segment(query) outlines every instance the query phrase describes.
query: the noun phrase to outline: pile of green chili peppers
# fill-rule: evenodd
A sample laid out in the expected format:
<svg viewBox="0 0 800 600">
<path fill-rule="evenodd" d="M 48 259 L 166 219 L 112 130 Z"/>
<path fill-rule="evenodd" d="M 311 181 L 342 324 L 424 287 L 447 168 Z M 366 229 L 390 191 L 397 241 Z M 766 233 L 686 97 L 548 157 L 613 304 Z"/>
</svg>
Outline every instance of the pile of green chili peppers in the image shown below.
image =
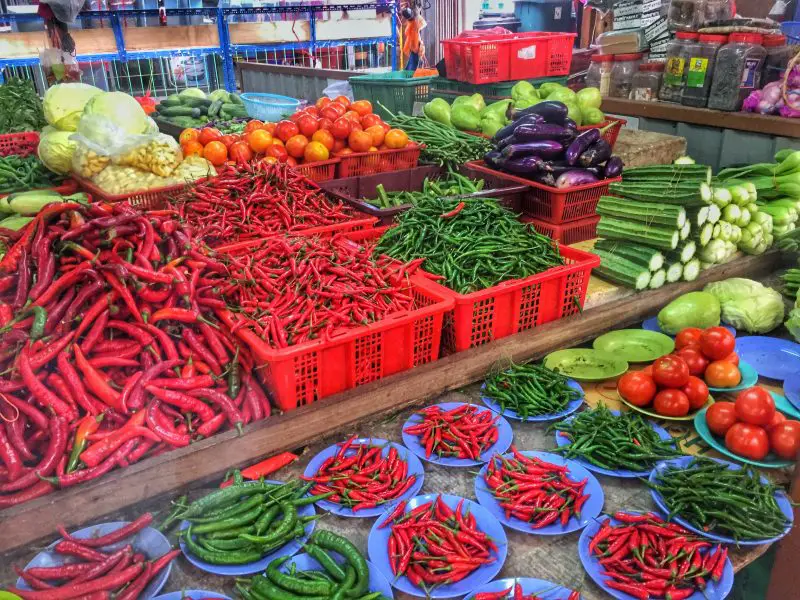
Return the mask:
<svg viewBox="0 0 800 600">
<path fill-rule="evenodd" d="M 775 493 L 779 488 L 771 483 L 761 480 L 761 476 L 748 467 L 734 470 L 727 465 L 707 458 L 697 458 L 687 465 L 679 467 L 670 466 L 658 472 L 656 480 L 648 485 L 659 493 L 670 512 L 670 517 L 678 515 L 694 526 L 710 533 L 731 537 L 736 540 L 751 540 L 768 539 L 781 536 L 790 524 L 775 500 Z"/>
<path fill-rule="evenodd" d="M 638 414 L 629 412 L 613 413 L 606 407 L 601 405 L 594 409 L 586 410 L 551 427 L 569 440 L 569 444 L 553 450 L 562 454 L 567 458 L 578 458 L 598 467 L 610 470 L 627 470 L 637 472 L 648 472 L 660 461 L 682 456 L 675 439 L 662 440 L 648 421 Z"/>
<path fill-rule="evenodd" d="M 255 562 L 294 539 L 303 537 L 306 525 L 320 516 L 298 517 L 298 508 L 328 496 L 305 496 L 311 485 L 298 481 L 291 481 L 284 484 L 274 484 L 262 482 L 248 483 L 241 482 L 241 475 L 237 473 L 232 486 L 213 492 L 185 507 L 178 506 L 175 517 L 187 521 L 191 524 L 180 533 L 188 551 L 201 560 L 215 565 L 237 565 Z"/>
<path fill-rule="evenodd" d="M 4 194 L 57 186 L 63 181 L 64 177 L 49 171 L 35 155 L 23 157 L 16 155 L 0 156 L 0 193 Z"/>
<path fill-rule="evenodd" d="M 280 569 L 282 565 L 292 558 L 288 556 L 281 557 L 271 562 L 265 573 L 250 579 L 247 586 L 237 583 L 237 589 L 244 600 L 284 600 L 304 597 L 319 600 L 327 599 L 386 600 L 380 592 L 369 593 L 369 573 L 367 561 L 360 552 L 349 540 L 329 531 L 316 531 L 303 549 L 320 564 L 322 570 L 298 571 L 293 563 L 287 570 Z M 336 560 L 333 554 L 338 554 L 344 561 Z"/>
<path fill-rule="evenodd" d="M 476 193 L 482 190 L 485 184 L 485 180 L 473 180 L 453 171 L 449 172 L 439 180 L 424 179 L 422 191 L 408 191 L 386 192 L 382 184 L 376 185 L 376 198 L 368 200 L 369 203 L 383 209 L 407 205 L 417 205 L 419 201 L 429 196 L 453 196 Z"/>
<path fill-rule="evenodd" d="M 376 251 L 405 262 L 424 257 L 423 267 L 427 272 L 441 276 L 443 284 L 459 293 L 465 294 L 491 287 L 503 281 L 525 278 L 564 264 L 563 260 L 553 242 L 517 220 L 515 215 L 498 204 L 496 200 L 485 198 L 448 198 L 426 197 L 415 207 L 397 217 L 397 225 L 386 232 L 377 244 Z"/>
<path fill-rule="evenodd" d="M 457 130 L 451 126 L 431 120 L 423 116 L 410 116 L 400 113 L 387 121 L 393 127 L 403 129 L 414 142 L 425 144 L 420 156 L 423 162 L 430 162 L 440 165 L 456 165 L 477 160 L 482 160 L 485 155 L 492 147 L 490 140 L 479 136 L 467 134 Z"/>
<path fill-rule="evenodd" d="M 5 83 L 0 86 L 0 134 L 19 132 L 36 131 L 42 130 L 47 124 L 44 117 L 42 102 L 37 93 L 32 81 L 18 78 L 11 78 Z"/>
<path fill-rule="evenodd" d="M 527 364 L 513 365 L 508 369 L 497 372 L 486 379 L 484 394 L 499 404 L 502 411 L 511 410 L 524 420 L 530 417 L 537 417 L 556 414 L 564 411 L 571 402 L 581 397 L 581 393 L 567 384 L 568 378 L 539 364 Z"/>
</svg>

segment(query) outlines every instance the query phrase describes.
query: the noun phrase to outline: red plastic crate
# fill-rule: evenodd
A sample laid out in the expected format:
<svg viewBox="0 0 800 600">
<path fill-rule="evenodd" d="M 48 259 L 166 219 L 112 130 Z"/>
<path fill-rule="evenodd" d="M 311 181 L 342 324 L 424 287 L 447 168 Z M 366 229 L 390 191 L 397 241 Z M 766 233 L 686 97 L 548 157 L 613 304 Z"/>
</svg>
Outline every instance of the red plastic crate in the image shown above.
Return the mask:
<svg viewBox="0 0 800 600">
<path fill-rule="evenodd" d="M 510 63 L 508 79 L 513 80 L 567 75 L 570 73 L 575 33 L 535 32 L 528 32 L 515 35 L 513 39 L 508 42 Z"/>
<path fill-rule="evenodd" d="M 381 321 L 344 331 L 332 339 L 311 341 L 284 349 L 276 349 L 264 344 L 249 342 L 258 364 L 257 372 L 265 382 L 277 406 L 286 411 L 321 400 L 329 396 L 435 360 L 439 357 L 441 335 L 444 316 L 453 306 L 453 301 L 435 284 L 422 275 L 412 275 L 410 279 L 411 291 L 419 308 L 395 314 Z M 220 313 L 220 318 L 230 326 L 240 319 L 226 311 Z M 240 334 L 245 336 L 254 333 L 245 325 Z"/>
<path fill-rule="evenodd" d="M 533 217 L 525 216 L 521 216 L 520 220 L 525 223 L 529 223 L 537 232 L 563 244 L 568 245 L 595 238 L 597 225 L 600 219 L 599 214 L 588 218 L 568 222 L 560 225 L 556 225 Z"/>
<path fill-rule="evenodd" d="M 602 129 L 610 125 L 611 125 L 603 134 L 602 138 L 606 139 L 613 149 L 623 126 L 627 125 L 627 120 L 622 118 L 617 117 L 617 118 L 607 120 L 595 125 L 584 126 L 578 127 L 578 130 L 582 132 L 594 128 Z"/>
<path fill-rule="evenodd" d="M 324 161 L 320 161 L 299 165 L 293 168 L 309 179 L 317 183 L 324 182 L 334 179 L 336 167 L 340 160 L 339 157 Z"/>
<path fill-rule="evenodd" d="M 4 134 L 0 135 L 0 156 L 7 156 L 12 155 L 27 156 L 36 152 L 39 142 L 40 137 L 38 132 L 33 131 L 31 132 L 24 132 Z"/>
<path fill-rule="evenodd" d="M 417 167 L 421 151 L 424 145 L 411 143 L 406 148 L 381 150 L 371 152 L 357 153 L 341 156 L 337 168 L 337 178 L 367 175 L 413 168 Z"/>
<path fill-rule="evenodd" d="M 196 184 L 206 180 L 201 179 L 188 183 L 147 190 L 128 194 L 114 195 L 105 191 L 87 179 L 73 175 L 80 188 L 91 194 L 95 201 L 114 203 L 129 201 L 131 205 L 147 210 L 154 210 L 163 208 L 169 201 Z"/>
<path fill-rule="evenodd" d="M 531 187 L 523 198 L 522 209 L 525 214 L 548 222 L 556 225 L 588 217 L 594 215 L 601 196 L 607 194 L 610 183 L 621 181 L 621 178 L 608 179 L 585 185 L 568 188 L 557 188 L 544 185 L 534 181 L 493 170 L 487 167 L 482 160 L 466 163 L 477 170 L 495 175 L 501 174 L 511 180 Z"/>
</svg>

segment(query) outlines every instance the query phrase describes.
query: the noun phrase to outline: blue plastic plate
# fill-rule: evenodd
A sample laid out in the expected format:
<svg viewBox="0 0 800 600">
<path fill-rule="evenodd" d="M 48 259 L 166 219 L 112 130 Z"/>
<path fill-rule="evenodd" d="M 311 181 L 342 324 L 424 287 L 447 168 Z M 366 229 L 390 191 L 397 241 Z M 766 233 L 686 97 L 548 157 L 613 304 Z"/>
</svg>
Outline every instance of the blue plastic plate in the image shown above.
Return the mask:
<svg viewBox="0 0 800 600">
<path fill-rule="evenodd" d="M 481 566 L 464 579 L 453 584 L 439 586 L 430 591 L 427 597 L 436 598 L 461 597 L 494 578 L 500 571 L 506 558 L 508 541 L 502 525 L 491 513 L 475 501 L 454 496 L 441 494 L 441 499 L 454 511 L 460 501 L 464 500 L 462 510 L 475 516 L 477 529 L 489 536 L 498 548 L 498 552 L 490 551 L 496 561 Z M 374 523 L 368 538 L 368 551 L 370 560 L 392 584 L 395 589 L 417 597 L 426 597 L 425 591 L 412 584 L 406 576 L 395 577 L 392 573 L 388 553 L 388 542 L 391 532 L 391 527 L 377 528 L 391 514 L 390 508 Z M 415 496 L 406 503 L 405 514 L 418 506 L 436 500 L 438 494 Z"/>
<path fill-rule="evenodd" d="M 749 336 L 736 339 L 736 351 L 741 359 L 749 363 L 755 368 L 759 375 L 778 380 L 784 380 L 800 372 L 800 344 L 795 343 L 788 340 L 773 337 L 761 336 Z"/>
<path fill-rule="evenodd" d="M 800 410 L 800 373 L 799 373 L 785 380 L 784 379 L 783 389 L 785 397 L 787 400 L 795 409 Z"/>
<path fill-rule="evenodd" d="M 645 477 L 649 474 L 651 470 L 644 471 L 616 470 L 611 470 L 596 466 L 580 459 L 575 458 L 571 460 L 583 466 L 587 469 L 594 472 L 614 477 L 627 478 L 636 478 Z M 652 421 L 648 422 L 661 439 L 666 440 L 671 440 L 672 436 L 663 428 Z M 556 443 L 559 448 L 569 444 L 570 440 L 560 435 L 561 432 L 556 431 Z M 611 410 L 612 414 L 619 415 L 621 411 Z M 575 417 L 569 417 L 567 421 Z"/>
<path fill-rule="evenodd" d="M 521 584 L 523 595 L 535 595 L 543 600 L 568 600 L 572 590 L 544 580 L 532 578 L 507 578 L 493 581 L 477 588 L 468 596 L 466 600 L 473 600 L 476 594 L 483 593 L 495 593 L 512 588 L 507 597 L 508 599 L 512 598 L 513 588 L 517 583 Z"/>
<path fill-rule="evenodd" d="M 163 534 L 151 527 L 146 527 L 133 536 L 116 543 L 99 548 L 100 551 L 111 553 L 131 544 L 135 553 L 142 553 L 150 560 L 160 557 L 171 550 L 171 544 Z M 61 539 L 50 544 L 44 551 L 39 553 L 26 565 L 24 570 L 35 567 L 51 567 L 80 562 L 78 558 L 61 555 L 55 552 L 53 548 Z M 71 536 L 80 539 L 104 536 L 129 524 L 131 521 L 117 521 L 90 526 L 72 533 Z M 139 597 L 140 600 L 147 600 L 154 597 L 159 592 L 166 582 L 171 570 L 172 562 L 170 562 L 148 585 Z M 25 590 L 32 590 L 22 578 L 17 578 L 16 587 Z"/>
<path fill-rule="evenodd" d="M 730 537 L 710 533 L 693 525 L 682 518 L 679 513 L 672 518 L 673 521 L 706 538 L 723 543 L 737 544 L 743 546 L 766 544 L 777 541 L 787 534 L 792 529 L 793 521 L 793 513 L 790 498 L 781 490 L 775 492 L 775 499 L 779 507 L 790 522 L 783 534 L 777 537 L 767 539 L 736 541 Z M 650 483 L 656 483 L 658 474 L 670 466 L 675 466 L 685 469 L 695 457 L 685 456 L 673 460 L 660 462 L 654 469 L 649 478 Z M 651 489 L 651 495 L 657 505 L 665 514 L 669 514 L 670 510 L 665 504 L 661 495 L 655 490 Z M 744 468 L 740 465 L 719 459 L 711 459 L 727 466 L 730 470 L 739 470 Z M 762 482 L 767 483 L 767 479 L 761 476 Z"/>
<path fill-rule="evenodd" d="M 588 479 L 584 492 L 590 496 L 582 507 L 580 520 L 573 515 L 564 526 L 559 521 L 537 529 L 532 528 L 530 523 L 514 517 L 506 519 L 505 512 L 485 482 L 484 476 L 488 468 L 488 464 L 483 466 L 475 480 L 475 494 L 480 504 L 506 526 L 521 532 L 538 535 L 560 535 L 576 531 L 584 527 L 601 513 L 604 502 L 604 495 L 599 482 L 589 471 L 576 461 L 565 459 L 561 456 L 551 453 L 535 451 L 521 451 L 522 455 L 531 458 L 535 457 L 560 466 L 565 465 L 569 468 L 568 475 L 572 481 L 581 481 L 585 478 Z M 514 458 L 513 452 L 503 457 L 509 459 Z"/>
<path fill-rule="evenodd" d="M 440 457 L 433 452 L 430 458 L 426 458 L 425 448 L 420 442 L 420 436 L 409 434 L 403 431 L 402 438 L 405 446 L 421 459 L 439 465 L 455 467 L 465 467 L 481 465 L 489 460 L 495 454 L 501 454 L 507 451 L 513 441 L 513 430 L 506 419 L 499 417 L 496 423 L 498 438 L 496 442 L 479 455 L 479 460 L 475 460 L 452 457 Z M 415 413 L 403 424 L 403 430 L 423 421 L 423 416 Z M 455 402 L 448 402 L 435 405 L 446 411 L 450 411 L 465 405 L 465 403 Z M 479 413 L 487 412 L 486 408 L 477 406 Z"/>
<path fill-rule="evenodd" d="M 611 588 L 605 584 L 606 577 L 601 573 L 606 569 L 600 565 L 596 556 L 592 556 L 589 551 L 589 544 L 602 525 L 607 519 L 611 519 L 611 524 L 615 526 L 619 522 L 608 516 L 604 516 L 589 524 L 582 532 L 578 543 L 579 557 L 584 568 L 593 581 L 609 595 L 619 600 L 634 600 L 634 596 Z M 705 590 L 696 592 L 687 598 L 687 600 L 722 600 L 727 597 L 733 587 L 734 571 L 730 558 L 728 558 L 720 581 L 715 582 L 709 578 Z M 631 514 L 641 514 L 634 511 L 624 511 Z M 701 552 L 705 553 L 707 549 Z"/>
<path fill-rule="evenodd" d="M 353 445 L 367 444 L 383 447 L 382 455 L 387 456 L 391 447 L 395 447 L 399 457 L 408 462 L 408 471 L 407 476 L 415 475 L 416 479 L 414 483 L 405 493 L 386 504 L 353 512 L 350 508 L 325 500 L 318 501 L 316 505 L 320 508 L 339 516 L 348 517 L 358 517 L 363 518 L 374 517 L 383 513 L 387 507 L 414 496 L 422 487 L 424 479 L 424 471 L 422 463 L 408 448 L 384 439 L 374 438 L 360 438 L 353 441 Z M 309 463 L 304 472 L 304 477 L 313 477 L 326 459 L 334 455 L 339 451 L 339 447 L 335 444 L 317 454 Z M 357 450 L 348 450 L 344 456 L 352 456 Z"/>
<path fill-rule="evenodd" d="M 202 600 L 206 599 L 223 600 L 232 600 L 230 597 L 214 592 L 203 590 L 185 590 L 178 592 L 171 592 L 166 594 L 162 594 L 152 600 Z"/>
<path fill-rule="evenodd" d="M 189 552 L 183 540 L 180 541 L 180 547 L 188 561 L 201 570 L 218 575 L 234 576 L 251 574 L 264 570 L 271 561 L 280 556 L 296 554 L 302 548 L 303 544 L 307 541 L 314 529 L 316 521 L 310 521 L 305 528 L 305 535 L 301 538 L 293 540 L 265 556 L 261 560 L 251 563 L 239 565 L 216 565 L 203 561 Z M 313 504 L 297 507 L 298 517 L 304 517 L 313 516 L 316 512 Z M 187 529 L 189 521 L 181 521 L 180 530 Z M 283 484 L 284 482 L 267 479 L 266 483 Z"/>
<path fill-rule="evenodd" d="M 732 452 L 725 446 L 723 438 L 719 438 L 710 431 L 706 422 L 706 416 L 707 408 L 704 408 L 695 416 L 694 423 L 695 428 L 704 441 L 715 450 L 728 457 L 740 462 L 763 468 L 783 468 L 792 466 L 794 461 L 777 458 L 773 453 L 768 454 L 763 461 L 754 460 L 746 458 Z"/>
<path fill-rule="evenodd" d="M 737 386 L 725 388 L 723 387 L 709 387 L 710 392 L 725 392 L 730 393 L 740 391 L 755 386 L 758 381 L 758 373 L 754 367 L 748 363 L 740 360 L 738 367 L 741 375 L 741 381 Z"/>
<path fill-rule="evenodd" d="M 786 415 L 794 419 L 800 419 L 800 410 L 787 400 L 787 398 L 774 392 L 770 392 L 775 402 L 776 409 L 782 412 Z"/>
<path fill-rule="evenodd" d="M 569 379 L 566 384 L 579 392 L 580 396 L 574 400 L 570 402 L 564 410 L 553 414 L 537 416 L 530 416 L 525 419 L 526 422 L 536 422 L 556 420 L 564 417 L 577 411 L 583 403 L 584 397 L 583 389 L 577 381 Z M 524 420 L 514 411 L 507 408 L 504 412 L 498 403 L 493 399 L 485 395 L 485 390 L 486 384 L 484 383 L 481 388 L 481 399 L 485 405 L 495 412 L 505 417 L 516 420 Z"/>
<path fill-rule="evenodd" d="M 675 336 L 671 334 L 668 334 L 661 329 L 658 324 L 658 320 L 657 316 L 646 319 L 642 324 L 642 329 L 663 333 L 670 336 L 674 338 Z M 736 337 L 737 331 L 734 327 L 727 325 L 721 324 L 721 326 L 728 330 Z"/>
<path fill-rule="evenodd" d="M 393 591 L 389 582 L 377 568 L 377 567 L 368 561 L 369 571 L 369 593 L 379 592 L 384 596 L 393 600 Z M 325 569 L 316 560 L 309 555 L 304 553 L 295 556 L 281 565 L 280 571 L 289 572 L 291 565 L 294 564 L 297 571 L 322 571 Z M 345 558 L 335 553 L 329 553 L 337 563 L 342 564 L 346 562 Z"/>
</svg>

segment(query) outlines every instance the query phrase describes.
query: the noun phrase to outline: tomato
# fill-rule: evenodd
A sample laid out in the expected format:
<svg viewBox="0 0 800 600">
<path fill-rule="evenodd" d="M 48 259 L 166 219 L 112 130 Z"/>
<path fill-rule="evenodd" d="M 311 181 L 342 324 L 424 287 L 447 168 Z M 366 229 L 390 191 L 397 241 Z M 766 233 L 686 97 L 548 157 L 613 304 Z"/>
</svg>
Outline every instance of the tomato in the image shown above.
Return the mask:
<svg viewBox="0 0 800 600">
<path fill-rule="evenodd" d="M 328 120 L 332 122 L 339 118 L 341 116 L 337 110 L 332 107 L 334 106 L 328 106 L 320 111 L 320 117 Z"/>
<path fill-rule="evenodd" d="M 339 96 L 338 96 L 334 99 L 334 103 L 337 103 L 341 105 L 346 109 L 350 107 L 351 103 L 351 102 L 347 96 L 341 95 Z"/>
<path fill-rule="evenodd" d="M 769 438 L 765 430 L 760 426 L 739 422 L 730 427 L 725 435 L 725 445 L 732 452 L 746 458 L 753 460 L 761 460 L 766 457 L 769 451 Z"/>
<path fill-rule="evenodd" d="M 335 152 L 334 151 L 334 155 L 339 156 L 345 156 L 353 154 L 353 150 L 347 147 L 345 147 Z"/>
<path fill-rule="evenodd" d="M 681 329 L 675 338 L 675 346 L 677 350 L 679 350 L 687 346 L 700 343 L 700 338 L 703 332 L 703 329 L 692 327 Z"/>
<path fill-rule="evenodd" d="M 305 113 L 301 112 L 296 112 L 289 116 L 288 120 L 296 124 Z"/>
<path fill-rule="evenodd" d="M 281 140 L 278 138 L 273 136 L 272 143 L 274 145 L 283 146 L 285 145 L 282 140 Z"/>
<path fill-rule="evenodd" d="M 230 148 L 232 144 L 233 144 L 239 140 L 238 136 L 234 135 L 227 134 L 221 136 L 219 140 L 221 142 L 227 147 L 225 148 Z"/>
<path fill-rule="evenodd" d="M 709 391 L 707 386 L 703 380 L 695 376 L 690 376 L 688 381 L 681 389 L 686 395 L 689 400 L 691 410 L 697 410 L 704 406 L 708 400 L 709 395 Z"/>
<path fill-rule="evenodd" d="M 318 99 L 315 104 L 316 108 L 320 109 L 321 110 L 330 104 L 331 104 L 332 100 L 328 97 L 324 96 Z"/>
<path fill-rule="evenodd" d="M 709 363 L 708 359 L 703 355 L 698 346 L 685 346 L 677 352 L 677 356 L 683 359 L 686 363 L 689 369 L 690 374 L 694 376 L 702 377 Z"/>
<path fill-rule="evenodd" d="M 780 457 L 787 460 L 794 460 L 797 456 L 798 450 L 800 450 L 800 421 L 792 420 L 786 420 L 785 422 L 773 428 L 769 433 L 769 438 L 770 446 L 773 452 Z"/>
<path fill-rule="evenodd" d="M 371 135 L 363 131 L 352 131 L 348 137 L 348 146 L 352 149 L 354 153 L 364 152 L 368 151 L 372 143 Z"/>
<path fill-rule="evenodd" d="M 200 134 L 200 130 L 193 128 L 187 128 L 182 131 L 179 137 L 179 142 L 181 145 L 185 144 L 189 142 L 197 142 L 199 138 Z"/>
<path fill-rule="evenodd" d="M 241 141 L 237 141 L 230 146 L 228 151 L 230 159 L 238 163 L 246 163 L 252 160 L 254 155 L 248 143 Z"/>
<path fill-rule="evenodd" d="M 185 143 L 181 145 L 184 157 L 193 156 L 203 156 L 204 146 L 196 141 L 190 141 Z"/>
<path fill-rule="evenodd" d="M 780 412 L 776 410 L 775 414 L 769 424 L 765 426 L 765 428 L 769 434 L 772 430 L 776 427 L 787 421 L 786 417 Z"/>
<path fill-rule="evenodd" d="M 333 150 L 334 146 L 335 140 L 333 136 L 329 131 L 320 129 L 313 134 L 311 138 L 312 142 L 319 142 L 329 151 Z"/>
<path fill-rule="evenodd" d="M 761 387 L 753 387 L 742 391 L 738 394 L 735 400 L 736 414 L 739 420 L 753 425 L 766 426 L 771 422 L 776 410 L 774 401 L 770 393 L 765 389 Z"/>
<path fill-rule="evenodd" d="M 219 140 L 222 136 L 221 132 L 217 128 L 207 127 L 200 130 L 200 133 L 197 141 L 205 146 L 211 142 Z"/>
<path fill-rule="evenodd" d="M 740 360 L 738 354 L 735 352 L 733 352 L 724 358 L 722 360 L 726 362 L 729 362 L 737 366 L 739 365 Z"/>
<path fill-rule="evenodd" d="M 379 125 L 381 125 L 386 133 L 387 133 L 392 129 L 391 126 L 384 122 L 380 122 Z"/>
<path fill-rule="evenodd" d="M 409 140 L 407 134 L 403 131 L 399 129 L 390 129 L 386 134 L 385 139 L 385 143 L 389 149 L 398 149 L 405 148 Z"/>
<path fill-rule="evenodd" d="M 330 130 L 333 124 L 333 123 L 334 122 L 329 119 L 325 118 L 319 118 L 318 121 L 319 130 Z"/>
<path fill-rule="evenodd" d="M 305 136 L 298 134 L 287 140 L 285 146 L 289 156 L 299 159 L 303 157 L 305 149 L 309 142 Z"/>
<path fill-rule="evenodd" d="M 719 360 L 710 363 L 706 369 L 704 374 L 704 378 L 707 384 L 713 387 L 728 388 L 737 386 L 741 380 L 741 374 L 737 366 L 727 361 Z"/>
<path fill-rule="evenodd" d="M 291 121 L 281 120 L 276 126 L 275 135 L 285 143 L 292 137 L 299 134 L 299 129 L 297 125 Z"/>
<path fill-rule="evenodd" d="M 319 109 L 315 106 L 312 105 L 305 108 L 303 111 L 305 113 L 316 118 L 318 118 L 320 109 Z"/>
<path fill-rule="evenodd" d="M 308 162 L 315 162 L 328 160 L 329 156 L 329 151 L 327 147 L 320 142 L 316 141 L 311 141 L 305 146 L 303 158 Z"/>
<path fill-rule="evenodd" d="M 701 349 L 706 356 L 713 360 L 722 360 L 733 352 L 735 348 L 735 338 L 733 334 L 722 326 L 708 328 L 704 330 L 700 338 Z"/>
<path fill-rule="evenodd" d="M 263 125 L 262 129 L 266 130 L 269 134 L 274 136 L 277 126 L 277 124 L 272 122 L 268 122 Z"/>
<path fill-rule="evenodd" d="M 203 153 L 203 157 L 215 166 L 222 166 L 227 159 L 227 149 L 223 143 L 219 141 L 212 141 L 204 146 Z"/>
<path fill-rule="evenodd" d="M 735 410 L 735 406 L 733 402 L 719 401 L 711 405 L 707 410 L 705 415 L 706 423 L 710 431 L 719 436 L 724 436 L 731 427 L 737 422 Z"/>
<path fill-rule="evenodd" d="M 330 130 L 334 138 L 343 140 L 348 138 L 353 126 L 353 122 L 351 120 L 339 117 L 335 120 Z"/>
<path fill-rule="evenodd" d="M 365 132 L 369 134 L 372 140 L 372 145 L 376 147 L 381 145 L 385 137 L 385 133 L 383 130 L 383 128 L 378 125 L 374 125 L 365 129 Z"/>
<path fill-rule="evenodd" d="M 273 143 L 273 137 L 265 130 L 256 130 L 247 135 L 247 141 L 251 149 L 255 152 L 260 154 L 265 152 Z"/>
<path fill-rule="evenodd" d="M 291 167 L 295 167 L 299 164 L 296 158 L 292 156 L 288 156 L 286 162 L 286 164 L 290 166 Z"/>
<path fill-rule="evenodd" d="M 275 144 L 271 144 L 265 151 L 266 156 L 274 158 L 280 162 L 286 162 L 289 156 L 284 146 Z"/>
<path fill-rule="evenodd" d="M 334 143 L 333 152 L 336 153 L 346 149 L 346 145 L 347 143 L 345 139 L 334 139 Z"/>
<path fill-rule="evenodd" d="M 379 125 L 383 122 L 380 116 L 373 113 L 365 115 L 361 117 L 360 122 L 365 129 L 375 125 Z"/>
<path fill-rule="evenodd" d="M 265 164 L 270 165 L 279 163 L 278 159 L 272 156 L 265 156 L 260 162 L 261 164 Z"/>
<path fill-rule="evenodd" d="M 363 131 L 363 127 L 361 126 L 360 122 L 352 119 L 350 119 L 352 122 L 351 132 L 354 131 Z M 342 117 L 345 118 L 347 117 Z"/>
<path fill-rule="evenodd" d="M 652 377 L 641 372 L 629 371 L 620 378 L 617 383 L 617 390 L 621 397 L 631 404 L 641 407 L 647 406 L 652 402 L 657 390 L 656 385 Z"/>
<path fill-rule="evenodd" d="M 640 371 L 640 372 L 650 376 L 651 378 L 653 373 L 653 368 L 652 364 L 646 367 Z"/>
<path fill-rule="evenodd" d="M 686 384 L 690 375 L 689 368 L 686 362 L 678 356 L 674 355 L 667 355 L 655 360 L 653 364 L 653 379 L 657 385 L 669 388 L 680 388 Z"/>
<path fill-rule="evenodd" d="M 308 138 L 310 138 L 319 128 L 318 119 L 310 115 L 303 115 L 297 122 L 300 133 Z"/>
<path fill-rule="evenodd" d="M 346 119 L 347 118 L 360 125 L 360 115 L 354 111 L 348 111 L 343 115 Z"/>
<path fill-rule="evenodd" d="M 242 133 L 247 134 L 260 129 L 264 129 L 265 125 L 262 121 L 254 119 L 247 122 Z"/>
<path fill-rule="evenodd" d="M 690 409 L 690 403 L 686 394 L 680 390 L 674 389 L 666 389 L 658 392 L 655 396 L 653 406 L 655 411 L 659 414 L 665 416 L 681 417 L 687 415 Z"/>
<path fill-rule="evenodd" d="M 372 104 L 367 100 L 358 100 L 350 105 L 349 109 L 359 114 L 360 118 L 373 112 Z"/>
</svg>

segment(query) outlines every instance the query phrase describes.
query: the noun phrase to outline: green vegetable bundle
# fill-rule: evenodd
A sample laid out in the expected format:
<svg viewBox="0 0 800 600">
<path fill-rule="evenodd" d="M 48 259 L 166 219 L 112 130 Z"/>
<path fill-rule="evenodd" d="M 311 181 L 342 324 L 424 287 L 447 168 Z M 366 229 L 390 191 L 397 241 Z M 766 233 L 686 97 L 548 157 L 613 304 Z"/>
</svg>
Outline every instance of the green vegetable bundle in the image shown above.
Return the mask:
<svg viewBox="0 0 800 600">
<path fill-rule="evenodd" d="M 567 385 L 568 378 L 541 365 L 533 364 L 519 364 L 494 374 L 485 380 L 485 395 L 498 403 L 503 411 L 512 410 L 524 420 L 528 418 L 556 414 L 565 410 L 568 404 L 581 396 L 579 391 Z"/>
<path fill-rule="evenodd" d="M 19 191 L 25 191 L 56 186 L 63 182 L 64 177 L 53 173 L 47 169 L 39 159 L 34 155 L 23 157 L 15 155 L 0 157 L 0 194 L 7 194 Z"/>
<path fill-rule="evenodd" d="M 423 266 L 426 271 L 442 276 L 444 284 L 459 293 L 465 294 L 491 287 L 503 281 L 525 278 L 565 263 L 551 240 L 537 233 L 517 220 L 516 216 L 499 205 L 490 198 L 468 199 L 426 197 L 414 208 L 400 215 L 396 226 L 388 230 L 377 244 L 376 251 L 405 262 L 420 258 L 426 259 Z"/>
<path fill-rule="evenodd" d="M 37 94 L 32 81 L 13 78 L 0 87 L 0 134 L 31 131 L 39 131 L 47 124 L 44 117 L 42 102 Z"/>
<path fill-rule="evenodd" d="M 387 121 L 393 127 L 403 129 L 408 135 L 411 140 L 426 146 L 422 151 L 421 160 L 441 165 L 451 164 L 456 165 L 477 160 L 482 160 L 484 156 L 493 147 L 488 139 L 458 131 L 450 126 L 424 117 L 413 117 L 400 113 Z"/>
<path fill-rule="evenodd" d="M 376 186 L 377 197 L 367 201 L 371 204 L 383 209 L 400 206 L 406 204 L 416 205 L 422 199 L 428 196 L 454 196 L 475 193 L 482 190 L 485 182 L 481 180 L 473 180 L 451 170 L 447 175 L 438 180 L 424 179 L 422 191 L 408 191 L 386 192 L 382 184 Z"/>
</svg>

